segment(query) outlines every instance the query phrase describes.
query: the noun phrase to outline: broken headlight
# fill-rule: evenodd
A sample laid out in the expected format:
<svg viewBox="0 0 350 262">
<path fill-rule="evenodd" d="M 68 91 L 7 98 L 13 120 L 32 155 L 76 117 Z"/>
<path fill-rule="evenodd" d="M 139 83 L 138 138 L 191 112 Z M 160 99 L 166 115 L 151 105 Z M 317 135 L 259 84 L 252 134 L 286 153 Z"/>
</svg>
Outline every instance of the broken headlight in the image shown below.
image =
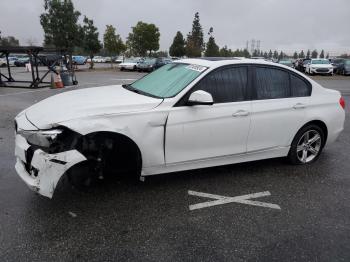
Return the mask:
<svg viewBox="0 0 350 262">
<path fill-rule="evenodd" d="M 25 137 L 29 144 L 40 147 L 48 148 L 52 144 L 54 143 L 57 138 L 63 131 L 59 129 L 54 129 L 50 130 L 30 131 L 23 131 L 19 132 L 21 135 Z"/>
<path fill-rule="evenodd" d="M 31 131 L 19 131 L 18 133 L 25 137 L 28 143 L 35 148 L 39 148 L 48 153 L 57 153 L 66 151 L 71 150 L 75 146 L 77 141 L 80 136 L 79 134 L 73 131 L 66 128 L 58 128 L 56 129 L 47 130 Z"/>
</svg>

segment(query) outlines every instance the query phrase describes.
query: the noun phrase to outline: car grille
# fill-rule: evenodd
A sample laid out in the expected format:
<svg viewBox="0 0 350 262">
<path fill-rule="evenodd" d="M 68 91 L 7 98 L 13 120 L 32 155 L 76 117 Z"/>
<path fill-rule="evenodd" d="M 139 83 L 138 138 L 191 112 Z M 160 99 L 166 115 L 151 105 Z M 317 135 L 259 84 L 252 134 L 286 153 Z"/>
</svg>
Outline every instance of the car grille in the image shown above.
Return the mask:
<svg viewBox="0 0 350 262">
<path fill-rule="evenodd" d="M 317 71 L 315 72 L 320 72 L 320 73 L 324 72 L 328 72 L 330 70 L 327 68 L 320 68 L 315 70 Z"/>
</svg>

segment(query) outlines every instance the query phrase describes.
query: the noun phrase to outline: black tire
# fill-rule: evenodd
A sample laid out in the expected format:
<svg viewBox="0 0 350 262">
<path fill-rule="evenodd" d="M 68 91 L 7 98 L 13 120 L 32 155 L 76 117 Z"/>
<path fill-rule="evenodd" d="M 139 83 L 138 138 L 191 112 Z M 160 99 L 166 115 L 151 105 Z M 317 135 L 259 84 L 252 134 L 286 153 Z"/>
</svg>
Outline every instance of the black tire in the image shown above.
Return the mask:
<svg viewBox="0 0 350 262">
<path fill-rule="evenodd" d="M 124 71 L 124 68 L 122 67 L 121 66 L 120 71 Z"/>
<path fill-rule="evenodd" d="M 133 68 L 133 71 L 136 71 L 137 69 L 137 67 L 135 65 Z"/>
<path fill-rule="evenodd" d="M 98 172 L 95 171 L 96 163 L 92 161 L 86 161 L 79 163 L 71 168 L 68 172 L 67 174 L 68 178 L 68 180 L 72 186 L 81 191 L 83 191 L 87 192 L 88 190 L 92 188 L 92 186 L 96 184 L 98 180 Z"/>
<path fill-rule="evenodd" d="M 290 163 L 296 165 L 300 165 L 309 164 L 315 162 L 319 157 L 322 152 L 325 142 L 325 135 L 323 130 L 317 125 L 311 124 L 305 126 L 298 131 L 293 140 L 290 149 L 289 153 L 287 157 Z M 298 145 L 301 141 L 301 138 L 303 138 L 304 134 L 308 132 L 313 132 L 313 131 L 317 132 L 319 135 L 321 140 L 320 142 L 320 146 L 317 155 L 314 156 L 311 161 L 303 162 L 301 161 L 298 155 L 298 150 L 297 152 Z"/>
</svg>

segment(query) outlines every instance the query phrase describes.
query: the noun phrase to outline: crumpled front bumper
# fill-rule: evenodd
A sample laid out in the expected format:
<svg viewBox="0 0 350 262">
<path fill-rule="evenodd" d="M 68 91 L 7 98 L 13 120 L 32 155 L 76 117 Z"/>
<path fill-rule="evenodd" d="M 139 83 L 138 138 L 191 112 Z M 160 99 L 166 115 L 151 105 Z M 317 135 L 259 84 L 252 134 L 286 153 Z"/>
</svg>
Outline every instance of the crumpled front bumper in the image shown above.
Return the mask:
<svg viewBox="0 0 350 262">
<path fill-rule="evenodd" d="M 71 150 L 55 154 L 49 154 L 39 149 L 35 150 L 31 157 L 30 155 L 30 146 L 24 137 L 18 134 L 16 136 L 15 154 L 16 158 L 16 163 L 15 168 L 18 174 L 27 185 L 33 190 L 46 197 L 52 198 L 55 189 L 57 184 L 60 179 L 68 169 L 76 164 L 86 160 L 86 158 L 78 150 Z"/>
</svg>

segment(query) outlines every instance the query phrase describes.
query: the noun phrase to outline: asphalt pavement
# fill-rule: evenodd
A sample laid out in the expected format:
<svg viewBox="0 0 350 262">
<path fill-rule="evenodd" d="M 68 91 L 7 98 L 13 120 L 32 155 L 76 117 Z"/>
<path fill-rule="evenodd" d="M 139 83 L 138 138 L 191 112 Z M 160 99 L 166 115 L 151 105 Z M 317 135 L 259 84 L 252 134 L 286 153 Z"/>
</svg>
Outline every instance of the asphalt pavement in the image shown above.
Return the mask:
<svg viewBox="0 0 350 262">
<path fill-rule="evenodd" d="M 121 72 L 114 70 L 93 72 L 83 71 L 77 73 L 79 85 L 60 90 L 47 88 L 34 90 L 7 88 L 0 88 L 0 261 L 350 261 L 350 126 L 349 122 L 350 94 L 350 77 L 315 77 L 316 81 L 327 87 L 339 90 L 343 93 L 347 104 L 345 130 L 335 143 L 326 148 L 317 162 L 306 166 L 291 166 L 283 159 L 274 159 L 148 177 L 144 183 L 138 184 L 118 180 L 107 184 L 102 183 L 88 192 L 77 191 L 64 181 L 52 200 L 37 195 L 28 189 L 15 172 L 13 119 L 22 110 L 36 102 L 54 94 L 79 88 L 132 82 L 144 74 L 133 72 Z"/>
</svg>

